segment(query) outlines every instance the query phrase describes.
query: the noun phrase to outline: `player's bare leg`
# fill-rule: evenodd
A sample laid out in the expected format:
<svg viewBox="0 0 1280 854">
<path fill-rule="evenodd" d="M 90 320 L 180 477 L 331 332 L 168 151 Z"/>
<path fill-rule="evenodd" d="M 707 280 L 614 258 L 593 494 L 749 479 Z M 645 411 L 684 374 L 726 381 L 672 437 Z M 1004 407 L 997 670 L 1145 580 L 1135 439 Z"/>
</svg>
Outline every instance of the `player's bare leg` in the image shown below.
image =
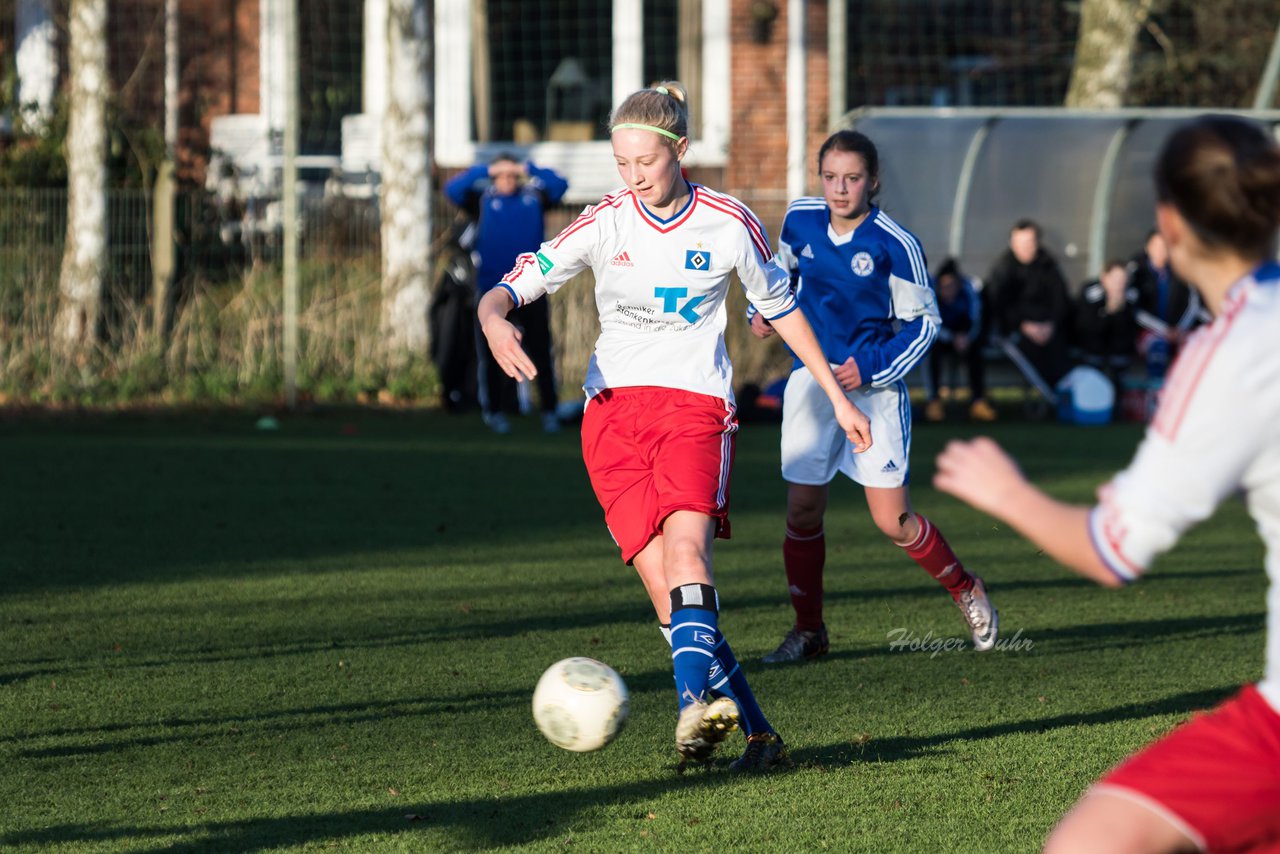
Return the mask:
<svg viewBox="0 0 1280 854">
<path fill-rule="evenodd" d="M 689 613 L 687 609 L 675 613 L 672 603 L 679 594 L 715 596 L 711 571 L 711 547 L 715 531 L 714 518 L 691 511 L 675 511 L 664 521 L 662 534 L 650 542 L 633 560 L 660 618 Z M 714 659 L 714 651 L 684 646 L 681 641 L 682 625 L 672 625 L 673 659 L 676 663 L 677 687 L 687 682 L 701 686 L 701 690 L 681 689 L 681 708 L 676 727 L 676 746 L 683 763 L 709 761 L 719 743 L 738 726 L 739 712 L 737 704 L 728 697 L 711 698 L 706 691 L 707 669 Z M 713 615 L 718 612 L 718 603 L 702 603 L 708 608 L 699 619 L 712 621 L 699 636 L 698 619 L 691 621 L 693 637 L 706 637 L 709 631 L 711 643 L 705 645 L 714 648 L 716 630 Z M 708 656 L 700 672 L 696 664 L 682 676 L 681 654 L 701 662 L 700 654 Z M 690 672 L 700 678 L 690 679 Z M 661 604 L 665 594 L 666 608 Z"/>
<path fill-rule="evenodd" d="M 894 544 L 900 547 L 951 594 L 968 625 L 976 651 L 987 651 L 994 647 L 998 634 L 998 613 L 991 603 L 981 577 L 967 572 L 946 541 L 929 520 L 912 511 L 908 487 L 904 486 L 891 488 L 865 488 L 866 499 L 874 523 Z"/>
<path fill-rule="evenodd" d="M 1146 854 L 1174 854 L 1178 852 L 1194 852 L 1200 849 L 1187 830 L 1178 826 L 1176 817 L 1162 812 L 1158 804 L 1128 798 L 1121 793 L 1105 790 L 1088 792 L 1059 823 L 1047 839 L 1044 849 L 1046 854 Z"/>
</svg>

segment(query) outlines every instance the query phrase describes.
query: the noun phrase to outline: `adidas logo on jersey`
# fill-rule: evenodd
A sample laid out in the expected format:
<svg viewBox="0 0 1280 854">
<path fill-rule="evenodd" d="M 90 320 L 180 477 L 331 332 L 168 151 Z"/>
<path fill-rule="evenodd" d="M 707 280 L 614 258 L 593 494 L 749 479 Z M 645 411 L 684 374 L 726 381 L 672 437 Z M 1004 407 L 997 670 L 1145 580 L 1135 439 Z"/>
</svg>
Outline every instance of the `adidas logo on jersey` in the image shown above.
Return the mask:
<svg viewBox="0 0 1280 854">
<path fill-rule="evenodd" d="M 611 262 L 611 266 L 620 266 L 633 267 L 634 264 L 630 258 L 628 253 L 624 250 L 614 257 Z"/>
<path fill-rule="evenodd" d="M 810 244 L 806 244 L 801 251 L 800 255 L 808 259 L 812 259 L 815 257 Z"/>
<path fill-rule="evenodd" d="M 898 469 L 894 462 L 891 459 L 881 470 L 883 473 L 894 472 L 898 470 Z"/>
</svg>

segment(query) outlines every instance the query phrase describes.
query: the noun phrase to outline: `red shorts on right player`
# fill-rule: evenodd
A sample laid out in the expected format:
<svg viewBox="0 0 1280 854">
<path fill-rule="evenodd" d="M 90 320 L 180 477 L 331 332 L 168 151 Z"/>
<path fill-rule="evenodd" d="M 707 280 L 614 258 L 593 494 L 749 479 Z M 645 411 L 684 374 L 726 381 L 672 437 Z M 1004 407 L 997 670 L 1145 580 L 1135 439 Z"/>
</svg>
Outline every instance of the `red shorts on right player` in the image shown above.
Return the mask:
<svg viewBox="0 0 1280 854">
<path fill-rule="evenodd" d="M 716 536 L 729 538 L 728 493 L 737 425 L 734 408 L 723 399 L 676 389 L 643 386 L 608 389 L 594 396 L 586 407 L 582 428 L 583 455 L 594 492 L 604 510 L 606 523 L 627 564 L 662 530 L 662 524 L 673 511 L 690 510 L 716 518 Z"/>
<path fill-rule="evenodd" d="M 1280 851 L 1280 716 L 1252 684 L 1218 707 L 1196 717 L 1116 767 L 1096 784 L 1093 791 L 1129 798 L 1164 816 L 1208 851 Z"/>
</svg>

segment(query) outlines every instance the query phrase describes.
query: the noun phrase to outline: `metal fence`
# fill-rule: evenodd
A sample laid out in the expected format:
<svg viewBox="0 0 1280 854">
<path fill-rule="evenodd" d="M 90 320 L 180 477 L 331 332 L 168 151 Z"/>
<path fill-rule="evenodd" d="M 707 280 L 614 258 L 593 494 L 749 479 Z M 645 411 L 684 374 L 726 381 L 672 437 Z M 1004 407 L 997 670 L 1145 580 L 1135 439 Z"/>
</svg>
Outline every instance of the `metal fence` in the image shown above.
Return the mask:
<svg viewBox="0 0 1280 854">
<path fill-rule="evenodd" d="M 278 199 L 260 198 L 242 202 L 224 202 L 206 192 L 183 191 L 176 195 L 173 242 L 177 255 L 177 278 L 200 276 L 214 280 L 236 277 L 249 267 L 280 262 L 283 241 Z M 0 292 L 27 291 L 36 282 L 57 283 L 66 229 L 67 191 L 63 189 L 14 189 L 0 189 Z M 378 264 L 380 245 L 377 199 L 351 199 L 314 194 L 302 200 L 300 228 L 303 255 L 318 262 Z M 153 205 L 141 189 L 114 189 L 107 192 L 107 261 L 104 294 L 111 298 L 145 300 L 152 289 Z"/>
</svg>

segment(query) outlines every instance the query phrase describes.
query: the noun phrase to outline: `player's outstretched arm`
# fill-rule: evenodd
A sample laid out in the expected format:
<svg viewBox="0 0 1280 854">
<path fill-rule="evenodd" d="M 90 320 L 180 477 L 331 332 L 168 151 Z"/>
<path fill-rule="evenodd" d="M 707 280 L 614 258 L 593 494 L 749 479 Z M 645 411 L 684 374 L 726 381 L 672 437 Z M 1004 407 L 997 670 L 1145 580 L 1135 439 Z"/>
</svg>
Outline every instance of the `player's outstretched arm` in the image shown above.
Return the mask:
<svg viewBox="0 0 1280 854">
<path fill-rule="evenodd" d="M 871 448 L 872 439 L 869 418 L 849 401 L 842 390 L 807 320 L 801 311 L 797 310 L 771 321 L 771 325 L 808 369 L 827 394 L 833 406 L 837 420 L 858 453 Z"/>
<path fill-rule="evenodd" d="M 1104 564 L 1090 541 L 1088 527 L 1089 508 L 1057 501 L 1027 481 L 1011 457 L 994 441 L 984 436 L 970 441 L 955 440 L 948 443 L 937 459 L 937 468 L 933 481 L 935 487 L 1008 524 L 1060 563 L 1105 586 L 1120 586 L 1121 582 Z"/>
<path fill-rule="evenodd" d="M 533 380 L 538 373 L 535 366 L 520 344 L 522 336 L 519 330 L 505 318 L 516 305 L 506 287 L 494 287 L 482 297 L 477 308 L 477 317 L 490 349 L 497 363 L 508 376 L 517 380 Z"/>
</svg>

